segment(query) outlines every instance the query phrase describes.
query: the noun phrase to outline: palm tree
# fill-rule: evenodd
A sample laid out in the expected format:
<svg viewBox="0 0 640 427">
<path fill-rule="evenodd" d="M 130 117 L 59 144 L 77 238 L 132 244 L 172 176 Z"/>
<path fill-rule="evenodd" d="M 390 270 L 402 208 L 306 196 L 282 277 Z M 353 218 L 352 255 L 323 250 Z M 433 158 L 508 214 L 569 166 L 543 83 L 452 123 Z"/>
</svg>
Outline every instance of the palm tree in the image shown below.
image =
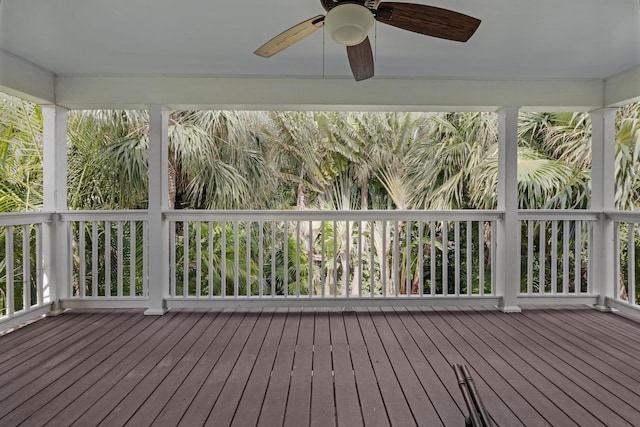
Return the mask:
<svg viewBox="0 0 640 427">
<path fill-rule="evenodd" d="M 8 95 L 0 94 L 0 212 L 31 211 L 40 209 L 42 204 L 42 161 L 43 157 L 42 142 L 42 114 L 39 106 Z"/>
<path fill-rule="evenodd" d="M 265 154 L 266 149 L 261 131 L 265 124 L 266 117 L 264 113 L 228 111 L 183 111 L 172 113 L 169 126 L 171 177 L 176 187 L 175 193 L 176 207 L 215 209 L 241 209 L 252 208 L 257 209 L 269 207 L 274 193 L 274 170 Z"/>
</svg>

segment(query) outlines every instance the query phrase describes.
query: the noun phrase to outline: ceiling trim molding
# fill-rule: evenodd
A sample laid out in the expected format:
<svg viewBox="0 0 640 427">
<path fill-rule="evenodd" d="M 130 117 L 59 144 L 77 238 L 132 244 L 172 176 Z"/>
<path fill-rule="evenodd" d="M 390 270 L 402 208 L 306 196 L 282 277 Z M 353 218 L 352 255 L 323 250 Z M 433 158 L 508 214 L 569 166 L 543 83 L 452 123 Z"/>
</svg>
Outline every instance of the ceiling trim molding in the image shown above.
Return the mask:
<svg viewBox="0 0 640 427">
<path fill-rule="evenodd" d="M 331 110 L 354 111 L 494 111 L 506 105 L 517 105 L 527 110 L 589 111 L 603 106 L 604 82 L 598 79 L 519 81 L 439 79 L 372 79 L 357 83 L 349 79 L 211 77 L 108 77 L 58 76 L 56 80 L 56 103 L 69 109 L 118 108 L 143 108 L 147 105 L 164 105 L 174 109 L 202 108 L 257 110 Z"/>
<path fill-rule="evenodd" d="M 605 80 L 605 106 L 615 107 L 637 101 L 640 101 L 640 66 L 636 67 L 611 77 Z"/>
<path fill-rule="evenodd" d="M 42 104 L 52 104 L 55 100 L 55 79 L 54 74 L 48 71 L 3 50 L 0 50 L 0 91 L 12 95 L 21 97 L 30 101 Z"/>
</svg>

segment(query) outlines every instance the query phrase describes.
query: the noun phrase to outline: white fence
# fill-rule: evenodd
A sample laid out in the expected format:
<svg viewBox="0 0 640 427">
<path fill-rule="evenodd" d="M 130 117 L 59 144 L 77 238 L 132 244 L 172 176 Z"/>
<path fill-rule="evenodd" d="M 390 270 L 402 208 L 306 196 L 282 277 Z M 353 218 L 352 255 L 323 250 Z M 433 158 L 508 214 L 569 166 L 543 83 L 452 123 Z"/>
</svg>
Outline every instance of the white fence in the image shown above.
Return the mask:
<svg viewBox="0 0 640 427">
<path fill-rule="evenodd" d="M 346 306 L 400 304 L 464 305 L 501 303 L 497 288 L 496 227 L 504 215 L 498 211 L 170 211 L 162 214 L 168 226 L 169 261 L 164 270 L 168 285 L 164 297 L 170 307 L 192 307 L 218 305 L 341 305 Z M 596 298 L 593 282 L 593 231 L 603 216 L 614 228 L 615 303 L 638 308 L 640 214 L 619 212 L 603 214 L 586 211 L 520 211 L 520 277 L 518 303 L 588 303 Z M 67 277 L 68 288 L 59 293 L 65 306 L 147 307 L 149 290 L 149 244 L 148 215 L 146 211 L 85 211 L 56 214 L 67 237 L 64 265 L 49 266 L 57 271 L 56 277 Z M 3 214 L 0 218 L 2 276 L 0 274 L 1 322 L 22 313 L 42 309 L 50 303 L 44 273 L 43 246 L 53 214 Z"/>
<path fill-rule="evenodd" d="M 43 238 L 43 226 L 51 222 L 52 214 L 48 213 L 31 213 L 9 214 L 0 214 L 0 322 L 5 328 L 10 323 L 19 323 L 20 319 L 46 313 L 49 309 L 51 300 L 44 274 Z"/>
<path fill-rule="evenodd" d="M 68 264 L 69 287 L 67 291 L 67 297 L 72 300 L 110 300 L 117 301 L 124 306 L 145 306 L 148 295 L 148 236 L 147 215 L 146 211 L 79 211 L 60 214 L 61 220 L 67 224 L 69 248 Z"/>
<path fill-rule="evenodd" d="M 170 296 L 174 303 L 191 299 L 257 299 L 320 300 L 325 304 L 337 300 L 443 297 L 495 297 L 495 276 L 494 271 L 495 243 L 491 238 L 500 215 L 494 212 L 478 211 L 433 212 L 417 211 L 261 211 L 208 212 L 189 211 L 166 213 L 170 234 Z"/>
<path fill-rule="evenodd" d="M 522 225 L 520 234 L 522 275 L 520 297 L 543 296 L 589 296 L 593 294 L 591 263 L 593 244 L 592 228 L 599 215 L 588 211 L 523 211 L 518 215 Z"/>
<path fill-rule="evenodd" d="M 616 212 L 607 215 L 608 219 L 613 222 L 614 230 L 614 275 L 613 282 L 615 287 L 614 292 L 614 301 L 640 308 L 640 214 L 631 212 Z"/>
</svg>

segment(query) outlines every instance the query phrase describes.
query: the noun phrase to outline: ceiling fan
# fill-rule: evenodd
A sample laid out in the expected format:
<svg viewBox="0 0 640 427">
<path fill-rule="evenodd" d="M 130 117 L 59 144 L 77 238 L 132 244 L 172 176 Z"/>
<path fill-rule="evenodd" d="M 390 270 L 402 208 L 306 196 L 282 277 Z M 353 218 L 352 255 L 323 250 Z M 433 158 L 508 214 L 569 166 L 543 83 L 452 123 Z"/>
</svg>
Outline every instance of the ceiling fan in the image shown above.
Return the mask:
<svg viewBox="0 0 640 427">
<path fill-rule="evenodd" d="M 480 20 L 470 16 L 453 11 L 432 6 L 411 3 L 389 2 L 378 0 L 319 0 L 327 12 L 326 16 L 317 15 L 286 30 L 270 40 L 256 50 L 255 54 L 264 57 L 269 57 L 291 46 L 324 26 L 326 30 L 336 42 L 347 47 L 347 53 L 352 72 L 356 81 L 368 79 L 374 75 L 374 63 L 372 51 L 368 36 L 376 21 L 402 29 L 425 35 L 454 41 L 465 42 L 472 36 L 480 24 Z"/>
</svg>

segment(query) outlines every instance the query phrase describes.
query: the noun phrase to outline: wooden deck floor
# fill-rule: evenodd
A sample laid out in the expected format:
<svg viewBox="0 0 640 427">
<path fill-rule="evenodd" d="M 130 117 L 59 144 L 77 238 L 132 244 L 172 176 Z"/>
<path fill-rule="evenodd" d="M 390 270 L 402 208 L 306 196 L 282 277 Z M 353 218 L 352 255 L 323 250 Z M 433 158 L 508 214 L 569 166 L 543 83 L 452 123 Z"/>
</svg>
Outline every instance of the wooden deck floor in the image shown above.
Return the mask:
<svg viewBox="0 0 640 427">
<path fill-rule="evenodd" d="M 499 425 L 607 426 L 640 425 L 640 325 L 622 317 L 585 308 L 525 310 L 522 314 L 503 314 L 491 309 L 399 309 L 345 311 L 325 310 L 252 310 L 172 311 L 161 317 L 145 316 L 139 311 L 73 311 L 55 318 L 47 318 L 0 337 L 0 425 L 198 426 L 203 425 L 326 426 L 391 425 L 462 426 L 466 411 L 450 363 L 468 363 L 489 412 Z"/>
</svg>

